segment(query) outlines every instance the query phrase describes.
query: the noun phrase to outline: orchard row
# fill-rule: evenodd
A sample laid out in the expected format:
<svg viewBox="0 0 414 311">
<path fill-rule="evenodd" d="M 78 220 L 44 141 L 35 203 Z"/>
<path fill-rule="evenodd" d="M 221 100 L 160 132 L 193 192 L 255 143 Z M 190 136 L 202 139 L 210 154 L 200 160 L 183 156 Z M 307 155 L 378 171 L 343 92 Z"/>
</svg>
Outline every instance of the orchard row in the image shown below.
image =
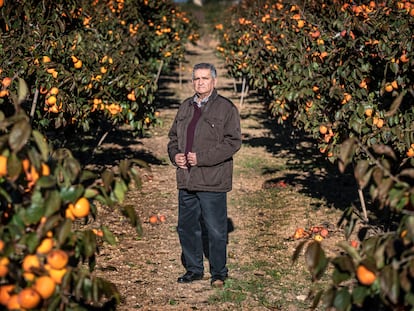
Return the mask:
<svg viewBox="0 0 414 311">
<path fill-rule="evenodd" d="M 86 170 L 84 166 L 64 144 L 68 139 L 76 139 L 77 143 L 85 144 L 85 136 L 97 136 L 96 129 L 109 125 L 114 127 L 129 124 L 131 131 L 138 132 L 157 120 L 154 99 L 160 72 L 171 68 L 183 59 L 185 43 L 197 39 L 196 28 L 189 18 L 169 1 L 130 1 L 126 0 L 6 1 L 0 3 L 0 192 L 0 309 L 17 310 L 115 310 L 121 299 L 120 294 L 115 285 L 93 274 L 100 245 L 104 242 L 115 244 L 116 238 L 102 221 L 93 221 L 99 217 L 98 207 L 125 215 L 139 236 L 142 232 L 141 224 L 134 207 L 121 205 L 129 188 L 141 185 L 140 175 L 136 168 L 146 166 L 141 160 L 123 160 L 112 164 L 113 168 L 101 172 Z"/>
<path fill-rule="evenodd" d="M 48 130 L 70 126 L 87 130 L 100 119 L 116 125 L 129 124 L 133 130 L 140 131 L 145 126 L 156 121 L 154 101 L 158 78 L 161 71 L 169 68 L 183 59 L 185 43 L 197 40 L 196 25 L 170 1 L 130 1 L 126 0 L 92 1 L 70 0 L 72 1 L 7 1 L 1 9 L 2 15 L 1 21 L 2 29 L 0 56 L 0 77 L 13 84 L 8 87 L 4 86 L 0 94 L 0 104 L 5 105 L 11 101 L 7 98 L 17 81 L 17 77 L 24 78 L 29 88 L 29 95 L 24 108 L 30 113 L 34 125 Z"/>
<path fill-rule="evenodd" d="M 414 258 L 408 250 L 414 246 L 414 128 L 414 2 L 405 0 L 395 1 L 299 1 L 294 4 L 287 1 L 269 1 L 245 1 L 231 9 L 229 23 L 216 25 L 216 32 L 220 41 L 217 52 L 224 60 L 230 75 L 238 79 L 246 79 L 250 88 L 256 89 L 267 98 L 270 112 L 278 122 L 291 124 L 310 135 L 317 141 L 319 150 L 332 162 L 337 162 L 341 171 L 352 164 L 361 196 L 361 208 L 350 207 L 343 216 L 347 237 L 351 234 L 357 222 L 361 220 L 364 231 L 360 231 L 361 245 L 358 251 L 344 243 L 344 252 L 329 261 L 319 244 L 312 243 L 307 249 L 308 264 L 315 280 L 321 277 L 329 262 L 334 265 L 333 284 L 329 289 L 316 295 L 316 302 L 324 296 L 326 304 L 340 310 L 349 310 L 351 305 L 366 308 L 382 304 L 393 310 L 413 307 L 414 275 L 411 268 L 414 263 Z M 370 225 L 371 218 L 380 223 L 376 228 Z M 382 219 L 380 215 L 396 215 L 393 219 L 386 217 Z M 370 200 L 364 200 L 363 200 L 369 189 Z"/>
</svg>

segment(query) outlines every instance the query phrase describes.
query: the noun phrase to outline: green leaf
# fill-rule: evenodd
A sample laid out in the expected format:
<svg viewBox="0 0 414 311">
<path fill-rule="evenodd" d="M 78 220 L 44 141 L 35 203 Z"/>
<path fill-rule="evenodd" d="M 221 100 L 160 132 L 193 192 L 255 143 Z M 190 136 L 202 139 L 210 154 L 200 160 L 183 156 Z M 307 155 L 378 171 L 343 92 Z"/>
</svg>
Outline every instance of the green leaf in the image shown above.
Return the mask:
<svg viewBox="0 0 414 311">
<path fill-rule="evenodd" d="M 23 119 L 15 123 L 10 133 L 9 138 L 9 145 L 13 152 L 17 153 L 18 152 L 22 149 L 24 145 L 26 145 L 31 134 L 31 126 L 27 119 Z"/>
<path fill-rule="evenodd" d="M 393 265 L 387 265 L 381 270 L 380 279 L 380 285 L 381 289 L 384 293 L 384 294 L 392 303 L 397 304 L 398 302 L 400 291 L 399 283 L 399 279 L 397 271 L 391 266 Z"/>
<path fill-rule="evenodd" d="M 368 183 L 370 179 L 372 172 L 372 170 L 368 170 L 370 165 L 368 160 L 361 160 L 359 161 L 358 161 L 355 167 L 354 174 L 355 178 L 357 181 L 360 189 L 363 189 Z"/>
<path fill-rule="evenodd" d="M 124 201 L 125 195 L 128 189 L 128 188 L 124 181 L 122 180 L 117 180 L 115 183 L 114 191 L 115 197 L 116 197 L 118 202 L 122 203 Z"/>
<path fill-rule="evenodd" d="M 72 221 L 69 219 L 65 219 L 62 225 L 58 228 L 57 233 L 57 238 L 59 245 L 64 245 L 71 232 L 72 226 Z"/>
<path fill-rule="evenodd" d="M 354 288 L 352 292 L 352 300 L 354 304 L 360 307 L 362 307 L 365 300 L 369 294 L 369 287 L 365 286 L 358 286 Z"/>
<path fill-rule="evenodd" d="M 11 180 L 16 181 L 22 171 L 22 165 L 21 161 L 17 156 L 17 154 L 13 152 L 13 153 L 10 154 L 7 161 L 7 168 L 8 176 Z"/>
<path fill-rule="evenodd" d="M 110 170 L 105 170 L 102 174 L 102 180 L 104 185 L 105 191 L 109 192 L 111 190 L 113 181 L 114 181 L 114 173 Z"/>
<path fill-rule="evenodd" d="M 26 245 L 29 253 L 33 253 L 36 249 L 39 244 L 39 239 L 36 233 L 37 232 L 29 232 L 31 233 L 26 233 L 19 242 L 22 245 Z"/>
<path fill-rule="evenodd" d="M 337 291 L 333 302 L 333 307 L 338 311 L 346 311 L 351 310 L 352 305 L 351 302 L 351 296 L 347 289 L 345 288 L 344 288 Z"/>
<path fill-rule="evenodd" d="M 37 130 L 33 130 L 32 133 L 32 134 L 36 143 L 41 154 L 42 160 L 46 162 L 48 160 L 50 152 L 49 151 L 49 147 L 45 137 Z"/>
<path fill-rule="evenodd" d="M 348 164 L 352 161 L 352 158 L 355 151 L 356 145 L 355 139 L 351 138 L 348 139 L 340 145 L 339 161 L 338 164 L 340 172 L 343 173 Z"/>
<path fill-rule="evenodd" d="M 18 78 L 19 85 L 18 86 L 18 103 L 21 104 L 27 98 L 29 91 L 26 83 L 22 78 Z"/>
<path fill-rule="evenodd" d="M 60 211 L 61 205 L 62 203 L 60 195 L 58 191 L 57 190 L 53 190 L 53 191 L 48 192 L 45 199 L 45 217 L 49 217 L 59 211 Z"/>
<path fill-rule="evenodd" d="M 84 252 L 83 254 L 86 258 L 90 258 L 91 257 L 95 254 L 96 248 L 96 235 L 91 231 L 93 230 L 85 230 L 83 233 L 83 248 Z"/>
<path fill-rule="evenodd" d="M 106 226 L 102 226 L 101 228 L 104 234 L 104 238 L 108 243 L 112 245 L 116 245 L 116 239 L 112 232 Z"/>
<path fill-rule="evenodd" d="M 84 192 L 84 187 L 81 185 L 75 185 L 68 188 L 61 188 L 60 193 L 61 198 L 64 203 L 68 203 L 69 202 L 74 203 Z"/>
<path fill-rule="evenodd" d="M 322 276 L 328 265 L 328 260 L 319 242 L 315 241 L 309 242 L 309 244 L 305 252 L 305 260 L 308 268 L 311 274 L 313 279 L 318 279 Z"/>
</svg>

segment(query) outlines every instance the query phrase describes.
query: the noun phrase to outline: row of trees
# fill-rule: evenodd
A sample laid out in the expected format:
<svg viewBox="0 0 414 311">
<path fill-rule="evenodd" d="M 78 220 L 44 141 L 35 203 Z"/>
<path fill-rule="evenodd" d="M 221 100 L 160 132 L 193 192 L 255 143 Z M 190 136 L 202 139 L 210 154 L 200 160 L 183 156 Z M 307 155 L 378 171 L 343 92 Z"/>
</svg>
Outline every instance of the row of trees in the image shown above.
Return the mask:
<svg viewBox="0 0 414 311">
<path fill-rule="evenodd" d="M 115 243 L 116 239 L 104 223 L 92 221 L 99 217 L 98 207 L 116 209 L 126 215 L 139 235 L 142 229 L 135 210 L 121 204 L 129 187 L 141 185 L 140 175 L 137 166 L 146 164 L 136 160 L 121 160 L 114 168 L 103 171 L 88 171 L 67 146 L 71 140 L 81 141 L 87 136 L 95 136 L 97 129 L 127 125 L 131 132 L 138 133 L 156 121 L 155 95 L 158 78 L 162 70 L 167 70 L 183 59 L 185 43 L 197 40 L 197 29 L 190 19 L 170 1 L 127 0 L 13 1 L 0 1 L 0 108 L 0 308 L 12 310 L 112 310 L 120 301 L 120 294 L 112 283 L 93 274 L 99 245 L 103 242 Z"/>
<path fill-rule="evenodd" d="M 414 276 L 412 268 L 414 261 L 412 250 L 414 243 L 414 79 L 414 2 L 405 0 L 360 2 L 339 0 L 323 1 L 298 1 L 294 4 L 281 1 L 243 1 L 241 5 L 233 7 L 228 15 L 232 17 L 226 25 L 218 24 L 216 30 L 220 42 L 216 53 L 225 60 L 228 71 L 233 77 L 245 79 L 250 87 L 259 90 L 268 100 L 270 112 L 280 124 L 288 122 L 315 138 L 319 149 L 332 163 L 336 162 L 343 173 L 348 165 L 353 168 L 361 196 L 370 195 L 368 207 L 362 198 L 362 209 L 351 208 L 345 212 L 341 223 L 345 223 L 346 237 L 350 236 L 359 220 L 361 243 L 358 249 L 351 248 L 348 243 L 341 244 L 343 251 L 333 258 L 327 258 L 319 243 L 311 243 L 306 250 L 307 263 L 315 282 L 321 278 L 329 264 L 333 264 L 332 286 L 315 294 L 315 306 L 323 296 L 326 306 L 342 310 L 357 308 L 364 310 L 390 309 L 395 310 L 410 310 L 414 305 Z M 374 219 L 380 219 L 376 226 L 372 225 Z M 299 245 L 298 253 L 305 245 Z"/>
</svg>

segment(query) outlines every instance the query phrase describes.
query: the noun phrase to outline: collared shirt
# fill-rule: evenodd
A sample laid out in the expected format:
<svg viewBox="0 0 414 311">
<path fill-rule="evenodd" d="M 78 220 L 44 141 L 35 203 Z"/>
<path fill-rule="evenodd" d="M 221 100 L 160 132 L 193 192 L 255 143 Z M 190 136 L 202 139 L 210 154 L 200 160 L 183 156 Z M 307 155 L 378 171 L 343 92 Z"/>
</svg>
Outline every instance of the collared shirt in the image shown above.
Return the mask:
<svg viewBox="0 0 414 311">
<path fill-rule="evenodd" d="M 196 93 L 195 97 L 194 95 L 193 102 L 197 104 L 196 105 L 200 108 L 207 103 L 211 95 L 211 92 L 210 95 L 206 97 L 205 98 L 200 100 L 200 99 Z"/>
</svg>

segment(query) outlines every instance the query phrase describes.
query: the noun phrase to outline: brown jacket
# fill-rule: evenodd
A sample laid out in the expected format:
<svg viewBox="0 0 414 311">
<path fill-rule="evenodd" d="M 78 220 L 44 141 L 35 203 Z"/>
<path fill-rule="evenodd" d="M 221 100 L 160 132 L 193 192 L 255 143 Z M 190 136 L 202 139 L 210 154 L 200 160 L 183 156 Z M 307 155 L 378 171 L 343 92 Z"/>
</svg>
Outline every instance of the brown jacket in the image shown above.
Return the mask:
<svg viewBox="0 0 414 311">
<path fill-rule="evenodd" d="M 188 169 L 181 169 L 177 167 L 176 177 L 178 189 L 186 189 L 190 191 L 203 191 L 226 192 L 232 190 L 233 160 L 233 155 L 241 148 L 241 138 L 240 119 L 238 111 L 233 103 L 213 90 L 208 102 L 202 108 L 202 114 L 196 126 L 192 151 L 196 153 L 197 157 L 197 165 Z M 184 152 L 186 144 L 187 127 L 192 118 L 194 109 L 192 105 L 193 97 L 185 100 L 179 108 L 176 116 L 169 133 L 168 153 L 171 161 L 175 165 L 175 154 Z"/>
</svg>

